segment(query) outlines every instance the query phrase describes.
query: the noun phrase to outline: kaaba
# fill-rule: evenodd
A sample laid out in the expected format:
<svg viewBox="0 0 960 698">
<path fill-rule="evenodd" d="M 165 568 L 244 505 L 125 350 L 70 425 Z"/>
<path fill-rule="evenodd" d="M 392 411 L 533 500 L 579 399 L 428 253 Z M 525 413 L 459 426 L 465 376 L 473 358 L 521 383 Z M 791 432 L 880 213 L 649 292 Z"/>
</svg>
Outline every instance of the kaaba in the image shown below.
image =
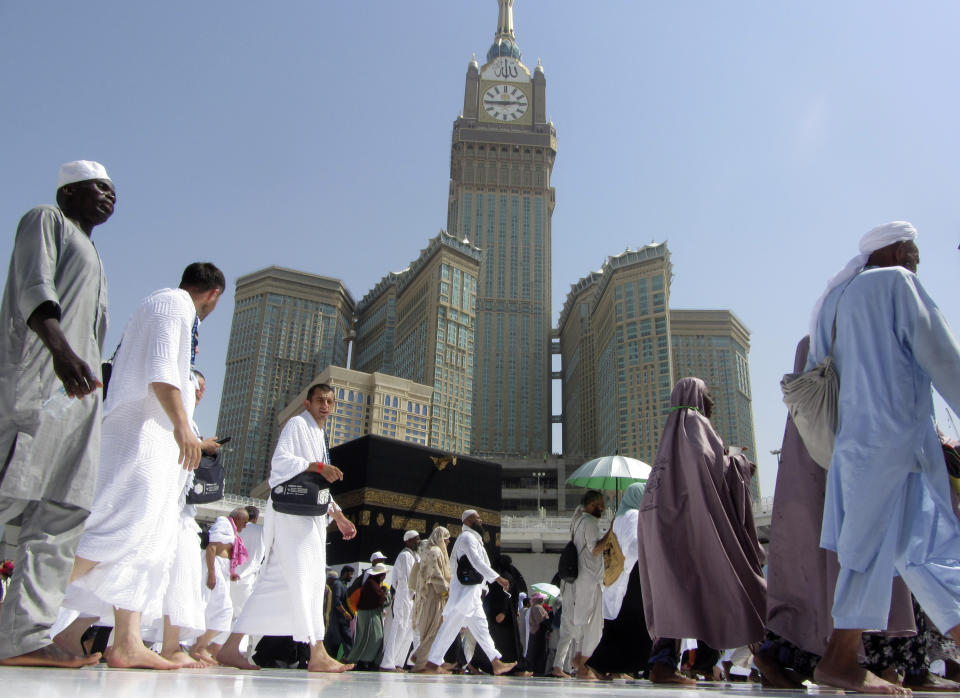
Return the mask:
<svg viewBox="0 0 960 698">
<path fill-rule="evenodd" d="M 334 529 L 328 535 L 328 564 L 334 565 L 357 560 L 367 560 L 372 553 L 380 550 L 392 560 L 402 547 L 403 532 L 414 528 L 425 538 L 436 526 L 445 526 L 454 538 L 461 532 L 461 513 L 467 509 L 476 509 L 484 522 L 484 541 L 491 558 L 500 551 L 501 464 L 375 435 L 367 435 L 331 448 L 330 461 L 344 472 L 344 479 L 331 485 L 331 494 L 347 517 L 357 526 L 358 535 L 348 542 Z"/>
</svg>

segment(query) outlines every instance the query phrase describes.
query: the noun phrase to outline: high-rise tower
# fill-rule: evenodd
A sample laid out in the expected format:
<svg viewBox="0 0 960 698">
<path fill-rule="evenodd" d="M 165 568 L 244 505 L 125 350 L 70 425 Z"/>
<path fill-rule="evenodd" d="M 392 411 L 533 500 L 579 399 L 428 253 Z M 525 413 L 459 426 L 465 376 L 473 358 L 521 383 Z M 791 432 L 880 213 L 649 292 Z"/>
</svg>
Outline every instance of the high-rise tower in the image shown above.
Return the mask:
<svg viewBox="0 0 960 698">
<path fill-rule="evenodd" d="M 381 372 L 433 387 L 429 425 L 429 446 L 462 453 L 470 453 L 471 442 L 475 312 L 480 250 L 442 231 L 429 242 L 418 258 L 402 271 L 388 274 L 355 307 L 357 330 L 352 362 L 354 369 L 368 373 Z"/>
<path fill-rule="evenodd" d="M 572 287 L 560 316 L 559 329 L 563 365 L 564 455 L 586 459 L 617 453 L 653 464 L 669 408 L 670 396 L 674 381 L 670 353 L 670 320 L 669 299 L 672 268 L 667 243 L 658 243 L 608 257 L 599 271 L 590 273 Z"/>
<path fill-rule="evenodd" d="M 483 250 L 478 291 L 472 421 L 472 453 L 489 458 L 549 453 L 550 449 L 551 323 L 551 220 L 555 199 L 550 180 L 556 152 L 556 131 L 546 119 L 544 70 L 539 63 L 532 72 L 523 64 L 513 28 L 513 0 L 500 0 L 496 36 L 482 67 L 475 58 L 468 66 L 462 115 L 453 124 L 448 217 L 448 231 L 459 238 L 466 239 Z"/>
</svg>

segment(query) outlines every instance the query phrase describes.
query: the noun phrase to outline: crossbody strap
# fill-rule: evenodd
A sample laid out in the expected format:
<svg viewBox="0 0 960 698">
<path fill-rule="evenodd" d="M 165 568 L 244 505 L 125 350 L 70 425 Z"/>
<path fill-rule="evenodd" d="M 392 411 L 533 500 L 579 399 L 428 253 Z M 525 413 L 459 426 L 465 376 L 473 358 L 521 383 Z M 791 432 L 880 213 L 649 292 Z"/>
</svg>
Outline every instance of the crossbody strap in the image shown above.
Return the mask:
<svg viewBox="0 0 960 698">
<path fill-rule="evenodd" d="M 837 328 L 837 320 L 840 301 L 849 286 L 866 267 L 859 271 L 845 284 L 837 301 L 831 329 L 831 337 L 830 346 L 827 353 L 827 358 L 831 358 L 835 343 Z"/>
</svg>

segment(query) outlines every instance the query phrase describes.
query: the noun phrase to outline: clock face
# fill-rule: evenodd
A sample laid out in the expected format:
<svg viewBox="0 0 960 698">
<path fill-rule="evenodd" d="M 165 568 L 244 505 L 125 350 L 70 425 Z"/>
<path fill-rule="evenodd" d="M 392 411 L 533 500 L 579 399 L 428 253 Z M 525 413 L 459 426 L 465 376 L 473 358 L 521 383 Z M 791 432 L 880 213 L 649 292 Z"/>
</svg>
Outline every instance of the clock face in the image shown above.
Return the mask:
<svg viewBox="0 0 960 698">
<path fill-rule="evenodd" d="M 505 122 L 517 120 L 525 114 L 529 105 L 527 97 L 523 90 L 514 85 L 504 84 L 496 84 L 487 89 L 484 93 L 482 99 L 484 109 L 489 116 L 495 120 Z"/>
</svg>

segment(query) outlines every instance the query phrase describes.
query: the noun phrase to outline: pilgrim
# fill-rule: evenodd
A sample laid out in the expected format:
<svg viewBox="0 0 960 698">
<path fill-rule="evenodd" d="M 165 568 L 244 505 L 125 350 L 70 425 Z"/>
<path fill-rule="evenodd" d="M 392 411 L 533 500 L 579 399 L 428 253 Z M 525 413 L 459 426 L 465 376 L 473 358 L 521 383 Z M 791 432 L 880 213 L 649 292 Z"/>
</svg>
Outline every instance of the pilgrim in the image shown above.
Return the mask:
<svg viewBox="0 0 960 698">
<path fill-rule="evenodd" d="M 178 666 L 143 647 L 141 636 L 141 620 L 160 617 L 174 551 L 170 544 L 178 527 L 178 497 L 183 485 L 178 463 L 186 470 L 194 470 L 200 462 L 201 443 L 190 427 L 196 394 L 191 378 L 192 329 L 195 319 L 203 319 L 214 310 L 226 284 L 222 272 L 210 263 L 194 263 L 185 268 L 179 288 L 158 290 L 139 303 L 127 325 L 115 358 L 104 412 L 102 456 L 91 515 L 79 544 L 73 574 L 62 605 L 80 616 L 61 635 L 60 641 L 77 648 L 84 629 L 101 617 L 114 616 L 115 640 L 107 656 L 109 666 L 166 669 Z"/>
<path fill-rule="evenodd" d="M 421 672 L 426 668 L 429 652 L 441 624 L 443 611 L 449 592 L 451 581 L 451 573 L 449 555 L 447 549 L 451 535 L 445 527 L 437 526 L 427 540 L 427 546 L 421 555 L 416 584 L 412 621 L 419 643 L 412 656 L 414 671 Z"/>
<path fill-rule="evenodd" d="M 370 569 L 361 588 L 357 602 L 356 633 L 353 646 L 349 654 L 343 659 L 358 670 L 374 670 L 384 651 L 383 609 L 391 603 L 389 588 L 384 582 L 388 570 L 386 564 L 378 563 Z"/>
<path fill-rule="evenodd" d="M 603 624 L 602 591 L 604 568 L 603 551 L 607 548 L 610 535 L 600 535 L 598 520 L 605 510 L 603 496 L 599 491 L 591 490 L 584 495 L 572 518 L 570 525 L 571 538 L 576 547 L 578 556 L 578 574 L 572 586 L 572 594 L 567 594 L 573 604 L 565 606 L 564 615 L 570 612 L 572 621 L 571 634 L 576 651 L 573 661 L 576 677 L 582 679 L 595 679 L 597 675 L 585 664 L 601 640 Z"/>
<path fill-rule="evenodd" d="M 886 693 L 905 691 L 858 667 L 857 654 L 863 629 L 886 629 L 894 576 L 899 574 L 937 628 L 960 639 L 960 564 L 955 553 L 960 543 L 960 525 L 951 505 L 950 487 L 934 422 L 931 386 L 936 388 L 950 408 L 960 411 L 960 348 L 938 308 L 915 275 L 919 260 L 915 227 L 900 220 L 872 229 L 860 240 L 859 253 L 831 281 L 814 308 L 808 369 L 820 363 L 831 349 L 839 380 L 838 429 L 827 478 L 821 545 L 837 552 L 840 567 L 832 610 L 834 630 L 814 675 L 817 682 L 847 689 Z"/>
<path fill-rule="evenodd" d="M 463 526 L 461 534 L 456 541 L 451 552 L 454 568 L 450 586 L 449 597 L 443 611 L 443 620 L 428 655 L 427 673 L 448 673 L 442 667 L 444 656 L 462 628 L 468 630 L 491 662 L 494 673 L 498 675 L 511 670 L 515 664 L 502 661 L 491 637 L 481 599 L 483 583 L 463 583 L 459 577 L 457 570 L 463 574 L 469 564 L 477 578 L 486 583 L 495 582 L 506 590 L 510 583 L 491 568 L 488 556 L 483 544 L 483 521 L 476 510 L 470 509 L 463 512 L 461 519 Z"/>
<path fill-rule="evenodd" d="M 20 516 L 17 557 L 0 616 L 0 665 L 77 666 L 94 663 L 99 659 L 60 649 L 50 643 L 49 633 L 57 615 L 73 564 L 75 551 L 92 504 L 101 440 L 100 362 L 107 326 L 107 291 L 101 260 L 92 240 L 92 229 L 110 219 L 117 196 L 104 166 L 94 161 L 73 161 L 60 167 L 56 196 L 57 206 L 41 205 L 24 214 L 17 228 L 0 311 L 0 440 L 0 525 Z"/>
<path fill-rule="evenodd" d="M 382 660 L 380 664 L 381 670 L 390 671 L 402 669 L 413 644 L 415 631 L 412 621 L 413 603 L 413 591 L 408 584 L 411 571 L 415 564 L 419 563 L 419 557 L 416 551 L 420 542 L 419 532 L 410 529 L 403 536 L 404 547 L 399 554 L 392 569 L 394 595 L 391 606 L 392 616 L 384 643 Z"/>
<path fill-rule="evenodd" d="M 214 662 L 215 651 L 211 653 L 211 644 L 219 635 L 230 633 L 234 614 L 231 591 L 231 583 L 237 576 L 236 568 L 248 560 L 249 556 L 240 534 L 248 523 L 249 515 L 244 507 L 237 507 L 226 517 L 218 517 L 208 531 L 209 540 L 204 557 L 206 576 L 203 592 L 205 611 L 205 631 L 197 640 L 190 653 L 205 662 Z"/>
<path fill-rule="evenodd" d="M 608 585 L 605 581 L 602 593 L 603 630 L 600 642 L 587 661 L 587 666 L 599 674 L 617 676 L 636 675 L 646 670 L 651 647 L 651 640 L 646 630 L 646 623 L 643 611 L 643 598 L 637 564 L 638 552 L 638 528 L 639 508 L 645 489 L 645 483 L 632 483 L 625 491 L 612 525 L 612 531 L 624 557 L 623 568 L 619 575 Z"/>
<path fill-rule="evenodd" d="M 248 553 L 248 559 L 236 566 L 235 573 L 237 577 L 231 585 L 231 597 L 235 622 L 252 592 L 253 587 L 263 561 L 263 526 L 259 524 L 260 513 L 258 507 L 247 504 L 248 524 L 238 533 Z"/>
<path fill-rule="evenodd" d="M 356 536 L 356 529 L 330 497 L 325 514 L 313 516 L 284 513 L 274 510 L 266 519 L 264 534 L 266 558 L 251 595 L 234 625 L 232 633 L 217 656 L 219 663 L 243 669 L 258 669 L 244 658 L 239 648 L 244 635 L 292 636 L 294 641 L 308 643 L 310 648 L 309 672 L 342 672 L 353 667 L 342 664 L 329 656 L 324 647 L 323 593 L 326 568 L 326 528 L 332 518 L 345 540 Z M 315 384 L 308 389 L 303 412 L 287 421 L 282 430 L 271 461 L 269 484 L 272 490 L 304 472 L 319 473 L 328 483 L 343 479 L 342 471 L 331 464 L 324 431 L 325 424 L 335 405 L 334 390 L 327 384 Z"/>
<path fill-rule="evenodd" d="M 723 444 L 710 423 L 713 401 L 703 380 L 684 377 L 671 392 L 670 409 L 638 515 L 638 560 L 645 618 L 650 636 L 656 638 L 649 678 L 655 682 L 689 682 L 676 673 L 677 658 L 674 639 L 695 637 L 713 648 L 735 648 L 764 640 L 765 582 L 761 569 L 763 555 L 756 534 L 750 499 L 750 482 L 753 466 L 742 454 L 726 455 Z M 691 552 L 680 556 L 678 550 Z"/>
</svg>

